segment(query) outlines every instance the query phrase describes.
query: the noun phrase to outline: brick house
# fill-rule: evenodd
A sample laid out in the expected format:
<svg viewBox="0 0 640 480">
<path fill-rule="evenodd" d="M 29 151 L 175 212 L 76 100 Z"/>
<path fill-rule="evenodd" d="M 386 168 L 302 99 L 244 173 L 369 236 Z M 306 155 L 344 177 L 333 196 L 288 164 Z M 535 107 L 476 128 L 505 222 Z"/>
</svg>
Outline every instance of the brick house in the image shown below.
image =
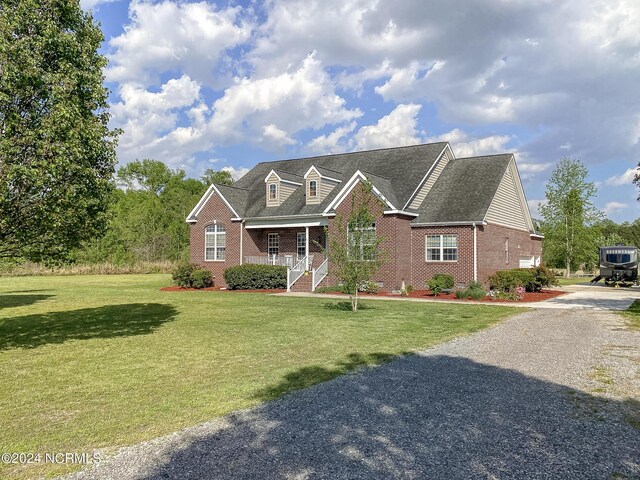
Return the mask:
<svg viewBox="0 0 640 480">
<path fill-rule="evenodd" d="M 373 279 L 386 290 L 398 290 L 403 282 L 420 289 L 436 273 L 451 273 L 459 285 L 475 280 L 486 283 L 488 276 L 497 270 L 538 265 L 541 257 L 542 237 L 534 228 L 513 154 L 455 158 L 447 142 L 290 160 L 259 163 L 232 186 L 212 184 L 187 218 L 190 228 L 191 261 L 214 272 L 216 284 L 224 285 L 223 273 L 226 268 L 243 263 L 260 263 L 288 266 L 289 285 L 292 290 L 312 290 L 321 284 L 335 282 L 328 275 L 330 270 L 324 252 L 337 215 L 348 215 L 357 186 L 362 182 L 370 183 L 374 195 L 380 200 L 375 223 L 370 229 L 372 234 L 381 235 L 387 261 Z"/>
</svg>

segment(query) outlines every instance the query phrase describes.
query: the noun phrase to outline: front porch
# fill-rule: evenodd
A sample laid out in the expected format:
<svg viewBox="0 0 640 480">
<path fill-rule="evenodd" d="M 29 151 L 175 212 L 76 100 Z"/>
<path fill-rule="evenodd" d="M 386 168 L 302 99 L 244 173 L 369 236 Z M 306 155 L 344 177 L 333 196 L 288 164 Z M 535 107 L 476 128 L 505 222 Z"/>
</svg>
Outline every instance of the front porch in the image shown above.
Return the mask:
<svg viewBox="0 0 640 480">
<path fill-rule="evenodd" d="M 263 227 L 259 228 L 246 228 L 250 241 L 242 263 L 286 266 L 288 270 L 287 290 L 290 290 L 306 272 L 311 277 L 309 281 L 301 281 L 299 287 L 307 291 L 313 291 L 316 287 L 327 275 L 328 265 L 326 254 L 326 236 L 323 226 L 302 226 L 300 227 L 278 228 Z"/>
</svg>

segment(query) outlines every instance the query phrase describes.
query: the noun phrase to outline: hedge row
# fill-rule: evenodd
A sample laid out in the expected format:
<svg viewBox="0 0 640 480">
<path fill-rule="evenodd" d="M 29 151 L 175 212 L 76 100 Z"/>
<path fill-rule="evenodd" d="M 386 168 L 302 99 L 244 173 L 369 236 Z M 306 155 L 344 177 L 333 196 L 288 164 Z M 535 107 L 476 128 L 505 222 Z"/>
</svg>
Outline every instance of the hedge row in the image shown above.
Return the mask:
<svg viewBox="0 0 640 480">
<path fill-rule="evenodd" d="M 287 267 L 283 266 L 279 266 L 252 264 L 245 264 L 237 266 L 231 267 L 225 270 L 223 275 L 228 288 L 234 290 L 283 289 L 287 287 Z"/>
<path fill-rule="evenodd" d="M 512 292 L 518 287 L 524 287 L 527 292 L 539 292 L 544 288 L 552 285 L 556 285 L 557 281 L 553 271 L 543 266 L 539 266 L 532 268 L 522 268 L 507 270 L 501 270 L 490 276 L 489 279 L 490 288 L 504 292 Z"/>
</svg>

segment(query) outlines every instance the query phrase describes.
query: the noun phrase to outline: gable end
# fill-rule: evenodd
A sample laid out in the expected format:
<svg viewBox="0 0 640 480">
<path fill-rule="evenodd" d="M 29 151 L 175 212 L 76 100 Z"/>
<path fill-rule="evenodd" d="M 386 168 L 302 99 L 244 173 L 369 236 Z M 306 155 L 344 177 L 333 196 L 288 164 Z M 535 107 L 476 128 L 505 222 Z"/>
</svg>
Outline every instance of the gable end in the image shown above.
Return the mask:
<svg viewBox="0 0 640 480">
<path fill-rule="evenodd" d="M 528 207 L 514 158 L 509 163 L 507 167 L 485 216 L 486 222 L 520 230 L 533 231 L 533 224 Z"/>
</svg>

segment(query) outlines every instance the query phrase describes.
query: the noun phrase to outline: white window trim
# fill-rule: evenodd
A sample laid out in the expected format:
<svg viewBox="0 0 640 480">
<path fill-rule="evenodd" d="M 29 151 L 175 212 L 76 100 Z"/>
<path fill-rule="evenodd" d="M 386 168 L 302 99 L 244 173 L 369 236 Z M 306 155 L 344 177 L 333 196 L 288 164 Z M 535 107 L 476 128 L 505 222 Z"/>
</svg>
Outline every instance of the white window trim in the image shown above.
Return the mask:
<svg viewBox="0 0 640 480">
<path fill-rule="evenodd" d="M 226 237 L 227 233 L 226 226 L 221 224 L 213 223 L 205 226 L 205 230 L 204 234 L 205 236 L 204 249 L 204 262 L 226 262 Z M 225 259 L 218 259 L 218 245 L 217 247 L 218 240 L 218 236 L 222 234 L 222 232 L 207 232 L 207 228 L 212 225 L 217 227 L 221 226 L 225 228 L 224 234 L 225 236 Z M 214 253 L 214 259 L 207 259 L 207 244 L 206 240 L 208 235 L 213 236 L 214 240 L 214 247 L 213 245 Z"/>
<path fill-rule="evenodd" d="M 269 183 L 268 186 L 268 190 L 267 194 L 268 196 L 268 200 L 278 200 L 278 184 L 276 183 Z M 274 186 L 275 188 L 275 194 L 273 198 L 271 196 L 271 187 Z"/>
<path fill-rule="evenodd" d="M 425 262 L 430 263 L 457 263 L 459 260 L 459 247 L 458 243 L 459 237 L 455 234 L 425 234 Z M 452 236 L 456 237 L 456 260 L 444 260 L 444 249 L 451 249 L 454 247 L 444 247 L 443 236 Z M 428 260 L 428 250 L 439 248 L 440 252 L 440 260 Z M 440 237 L 440 242 L 439 247 L 428 247 L 427 237 Z"/>
<path fill-rule="evenodd" d="M 316 180 L 309 180 L 309 188 L 308 190 L 309 194 L 309 198 L 317 198 L 318 196 L 318 181 Z M 311 195 L 311 184 L 314 183 L 315 183 L 315 195 Z"/>
<path fill-rule="evenodd" d="M 365 255 L 363 255 L 364 251 L 364 244 L 361 243 L 359 246 L 360 254 L 360 259 L 355 261 L 357 261 L 372 262 L 376 260 L 375 256 L 371 259 L 367 259 L 361 258 Z M 374 238 L 377 236 L 376 225 L 375 223 L 370 227 L 359 228 L 358 230 L 363 231 L 373 231 L 374 233 Z M 347 227 L 347 241 L 348 243 L 347 248 L 349 248 L 349 244 L 350 240 L 349 234 L 350 234 L 348 226 Z"/>
<path fill-rule="evenodd" d="M 306 256 L 306 233 L 307 232 L 303 231 L 301 232 L 297 232 L 296 239 L 296 253 L 297 259 L 298 261 Z M 302 245 L 303 250 L 303 254 L 301 256 L 299 253 L 300 245 L 300 241 L 301 235 L 304 239 L 304 241 Z"/>
<path fill-rule="evenodd" d="M 268 257 L 277 256 L 280 254 L 279 245 L 279 233 L 275 232 L 270 232 L 272 233 L 268 233 L 267 244 L 267 255 Z M 270 239 L 272 238 L 276 238 L 277 240 L 277 248 L 278 252 L 275 254 L 271 254 L 270 251 Z"/>
</svg>

